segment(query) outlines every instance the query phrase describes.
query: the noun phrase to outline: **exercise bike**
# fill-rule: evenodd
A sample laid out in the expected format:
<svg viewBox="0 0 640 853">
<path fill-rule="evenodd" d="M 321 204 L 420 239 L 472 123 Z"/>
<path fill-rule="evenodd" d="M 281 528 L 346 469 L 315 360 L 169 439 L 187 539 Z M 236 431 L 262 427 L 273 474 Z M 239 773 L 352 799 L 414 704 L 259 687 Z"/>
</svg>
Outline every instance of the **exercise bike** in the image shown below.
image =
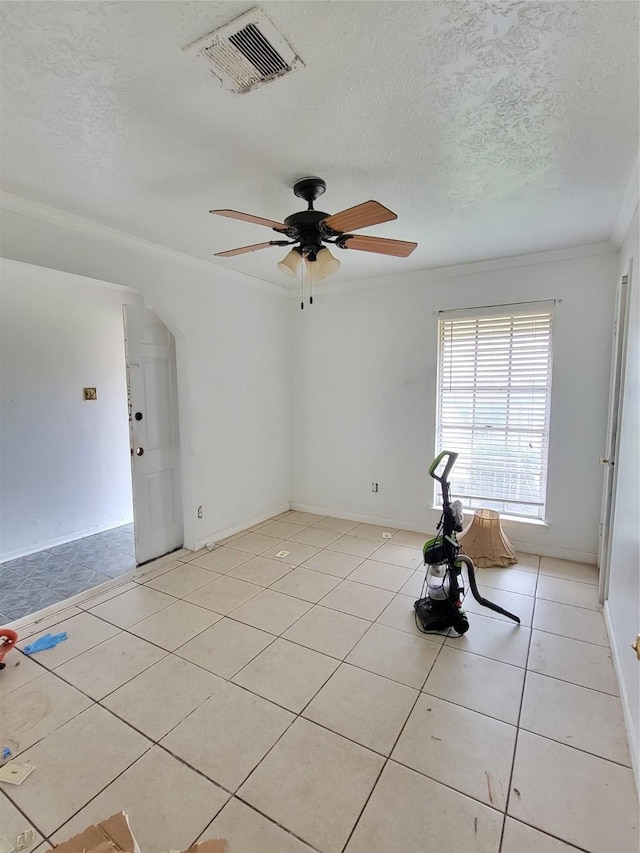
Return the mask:
<svg viewBox="0 0 640 853">
<path fill-rule="evenodd" d="M 427 541 L 423 548 L 423 560 L 427 569 L 420 598 L 414 604 L 416 623 L 419 629 L 425 633 L 440 632 L 452 628 L 461 636 L 469 629 L 469 621 L 463 608 L 464 588 L 461 566 L 466 565 L 471 592 L 478 603 L 521 624 L 518 617 L 480 595 L 476 582 L 474 564 L 470 557 L 462 553 L 456 535 L 463 529 L 463 515 L 461 501 L 450 501 L 450 486 L 448 477 L 458 457 L 456 452 L 443 451 L 434 460 L 429 469 L 429 475 L 441 485 L 443 508 L 435 537 Z M 441 474 L 436 473 L 445 458 L 446 462 Z"/>
</svg>

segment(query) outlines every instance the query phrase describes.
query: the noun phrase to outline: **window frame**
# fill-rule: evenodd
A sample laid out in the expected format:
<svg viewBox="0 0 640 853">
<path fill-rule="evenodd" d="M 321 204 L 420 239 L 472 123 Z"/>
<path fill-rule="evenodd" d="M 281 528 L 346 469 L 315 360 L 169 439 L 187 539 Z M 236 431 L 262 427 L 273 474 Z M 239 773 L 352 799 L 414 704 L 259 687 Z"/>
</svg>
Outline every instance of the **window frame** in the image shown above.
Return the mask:
<svg viewBox="0 0 640 853">
<path fill-rule="evenodd" d="M 510 510 L 498 509 L 502 516 L 508 516 L 520 521 L 535 523 L 546 523 L 548 495 L 549 454 L 552 406 L 554 340 L 556 299 L 511 303 L 439 311 L 437 318 L 437 357 L 435 437 L 436 455 L 443 450 L 458 451 L 455 447 L 442 447 L 442 432 L 443 370 L 443 324 L 449 321 L 481 319 L 509 319 L 520 316 L 535 314 L 549 314 L 548 355 L 544 429 L 540 434 L 542 439 L 539 458 L 542 463 L 541 467 L 540 502 L 481 497 L 470 495 L 456 495 L 462 499 L 464 509 L 469 512 L 484 508 L 496 509 L 496 505 L 511 506 Z M 519 504 L 524 507 L 539 508 L 536 514 L 513 511 L 512 507 Z M 438 483 L 434 483 L 435 501 L 439 501 Z M 509 396 L 509 390 L 505 395 L 506 400 Z M 513 389 L 511 382 L 508 387 Z"/>
</svg>

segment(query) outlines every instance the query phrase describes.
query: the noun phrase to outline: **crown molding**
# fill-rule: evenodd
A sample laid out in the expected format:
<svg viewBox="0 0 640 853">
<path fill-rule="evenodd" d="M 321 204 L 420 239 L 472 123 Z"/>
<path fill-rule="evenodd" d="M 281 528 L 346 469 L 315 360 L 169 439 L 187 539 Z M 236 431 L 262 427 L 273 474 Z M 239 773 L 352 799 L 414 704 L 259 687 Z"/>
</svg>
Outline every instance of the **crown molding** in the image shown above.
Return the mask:
<svg viewBox="0 0 640 853">
<path fill-rule="evenodd" d="M 288 296 L 288 289 L 216 263 L 199 258 L 73 214 L 25 198 L 0 189 L 0 208 L 121 246 L 143 252 L 169 262 L 193 268 L 210 275 L 221 274 L 237 283 L 282 296 Z"/>
<path fill-rule="evenodd" d="M 297 290 L 275 284 L 210 261 L 205 260 L 76 215 L 36 202 L 0 189 L 0 208 L 118 245 L 143 252 L 166 261 L 196 269 L 207 274 L 223 274 L 229 279 L 243 285 L 292 299 L 300 299 Z M 619 244 L 608 241 L 597 243 L 441 267 L 431 267 L 388 275 L 322 285 L 318 287 L 317 293 L 346 292 L 398 283 L 399 278 L 413 280 L 413 276 L 420 276 L 421 281 L 427 281 L 456 276 L 477 274 L 498 270 L 543 263 L 548 263 L 616 252 Z M 623 204 L 616 228 L 619 222 L 623 239 L 637 204 L 637 186 L 638 166 L 637 161 L 634 171 L 636 184 L 630 179 L 625 201 L 628 195 L 632 200 L 635 185 L 636 201 L 629 214 L 628 208 L 631 203 Z"/>
<path fill-rule="evenodd" d="M 42 271 L 42 275 L 53 281 L 71 278 L 93 286 L 104 287 L 114 290 L 131 293 L 137 293 L 142 300 L 142 295 L 132 286 L 119 284 L 114 282 L 105 281 L 65 270 L 60 270 L 52 267 L 48 267 L 4 256 L 0 256 L 0 268 L 5 267 L 20 269 L 31 269 L 35 268 Z M 39 550 L 45 550 L 40 547 Z M 61 542 L 59 544 L 65 544 Z"/>
<path fill-rule="evenodd" d="M 640 196 L 640 183 L 639 158 L 636 157 L 635 163 L 631 171 L 624 195 L 612 233 L 611 240 L 618 249 L 623 242 L 638 205 Z"/>
<path fill-rule="evenodd" d="M 316 286 L 316 296 L 322 293 L 343 292 L 378 287 L 390 284 L 396 285 L 406 282 L 413 282 L 419 277 L 420 281 L 424 282 L 457 276 L 474 275 L 499 270 L 546 263 L 550 263 L 600 255 L 614 254 L 618 248 L 609 241 L 595 243 L 539 252 L 447 266 L 426 268 L 359 280 L 332 283 L 328 285 L 321 284 Z M 299 293 L 289 291 L 289 298 L 299 298 Z M 404 282 L 397 280 L 403 278 Z"/>
</svg>

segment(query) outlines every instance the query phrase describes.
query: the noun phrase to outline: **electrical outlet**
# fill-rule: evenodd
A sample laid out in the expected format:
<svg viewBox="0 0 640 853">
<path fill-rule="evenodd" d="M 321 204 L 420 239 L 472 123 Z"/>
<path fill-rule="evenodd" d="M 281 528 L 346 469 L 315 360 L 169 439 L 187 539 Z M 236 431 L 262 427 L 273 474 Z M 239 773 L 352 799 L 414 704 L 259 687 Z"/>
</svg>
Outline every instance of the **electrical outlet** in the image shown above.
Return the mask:
<svg viewBox="0 0 640 853">
<path fill-rule="evenodd" d="M 379 489 L 379 487 L 378 483 L 372 482 L 371 486 L 371 490 L 373 493 L 377 493 Z"/>
<path fill-rule="evenodd" d="M 203 509 L 202 505 L 200 505 L 197 510 L 197 517 L 198 519 L 202 519 L 203 517 Z"/>
</svg>

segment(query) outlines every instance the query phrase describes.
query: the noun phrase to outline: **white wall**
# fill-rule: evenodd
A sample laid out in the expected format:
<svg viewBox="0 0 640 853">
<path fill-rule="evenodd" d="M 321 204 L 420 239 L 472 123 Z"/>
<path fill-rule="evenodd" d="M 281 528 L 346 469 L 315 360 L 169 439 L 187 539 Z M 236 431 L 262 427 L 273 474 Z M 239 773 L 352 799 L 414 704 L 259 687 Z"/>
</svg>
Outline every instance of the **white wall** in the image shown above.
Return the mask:
<svg viewBox="0 0 640 853">
<path fill-rule="evenodd" d="M 612 545 L 610 561 L 609 593 L 607 606 L 610 631 L 629 729 L 631 752 L 637 762 L 640 743 L 640 666 L 630 646 L 640 632 L 640 408 L 640 266 L 638 209 L 619 253 L 619 275 L 627 274 L 632 261 L 631 290 L 626 367 L 622 396 L 622 413 L 616 464 L 615 516 L 612 527 Z M 640 769 L 636 763 L 636 778 Z"/>
<path fill-rule="evenodd" d="M 249 286 L 247 279 L 203 262 L 185 263 L 175 254 L 119 234 L 34 205 L 33 216 L 3 209 L 0 255 L 137 289 L 176 337 L 185 516 L 185 545 L 197 548 L 223 531 L 236 528 L 289 506 L 289 453 L 288 314 L 286 300 L 271 286 Z M 203 505 L 203 519 L 197 519 L 197 507 Z"/>
<path fill-rule="evenodd" d="M 143 302 L 138 295 L 75 276 L 3 259 L 0 263 L 0 419 L 0 559 L 5 559 L 132 521 L 132 506 L 122 304 Z M 85 403 L 81 394 L 85 386 L 97 386 L 98 401 Z"/>
<path fill-rule="evenodd" d="M 597 549 L 602 474 L 595 462 L 604 445 L 609 381 L 610 339 L 617 261 L 614 253 L 498 269 L 499 264 L 474 265 L 467 274 L 414 273 L 395 276 L 376 286 L 325 293 L 318 287 L 312 310 L 301 312 L 294 302 L 291 307 L 292 418 L 292 505 L 335 513 L 390 521 L 428 531 L 438 516 L 427 509 L 433 504 L 433 483 L 426 474 L 435 446 L 437 343 L 437 311 L 446 309 L 550 299 L 558 299 L 554 320 L 553 379 L 547 511 L 548 527 L 517 523 L 503 525 L 520 546 L 594 562 Z M 379 482 L 379 494 L 371 493 L 371 481 Z M 455 496 L 455 468 L 452 479 Z"/>
<path fill-rule="evenodd" d="M 433 526 L 432 489 L 425 472 L 434 450 L 437 310 L 449 308 L 559 298 L 555 322 L 548 526 L 505 525 L 509 534 L 521 545 L 587 560 L 596 558 L 602 470 L 594 464 L 604 445 L 610 357 L 609 346 L 617 265 L 615 252 L 542 263 L 483 264 L 459 270 L 401 275 L 357 289 L 317 292 L 314 307 L 301 312 L 296 300 L 285 301 L 273 288 L 255 289 L 242 277 L 203 263 L 178 263 L 171 252 L 148 251 L 137 241 L 120 240 L 74 223 L 44 221 L 37 208 L 34 215 L 3 210 L 1 255 L 136 288 L 175 334 L 178 355 L 185 508 L 185 543 L 198 546 L 222 531 L 238 528 L 289 503 L 333 512 L 387 520 L 429 531 Z M 377 496 L 369 490 L 373 479 L 381 484 Z M 198 505 L 204 508 L 203 520 L 195 518 Z M 293 401 L 289 423 L 289 396 Z"/>
</svg>

